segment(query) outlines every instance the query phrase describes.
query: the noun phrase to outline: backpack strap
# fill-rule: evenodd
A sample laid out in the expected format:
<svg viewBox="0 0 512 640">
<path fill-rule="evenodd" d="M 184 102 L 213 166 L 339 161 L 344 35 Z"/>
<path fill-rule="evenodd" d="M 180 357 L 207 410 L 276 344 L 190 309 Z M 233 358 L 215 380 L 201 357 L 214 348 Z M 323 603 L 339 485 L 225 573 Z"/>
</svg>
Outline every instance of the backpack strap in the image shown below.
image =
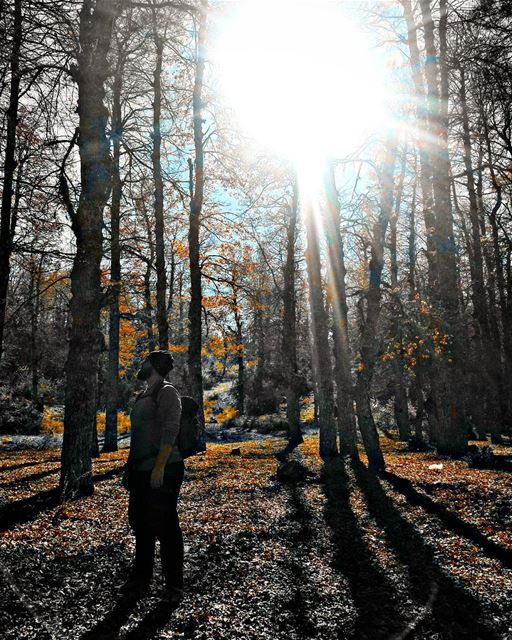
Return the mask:
<svg viewBox="0 0 512 640">
<path fill-rule="evenodd" d="M 163 380 L 154 388 L 149 396 L 153 401 L 156 405 L 157 403 L 157 397 L 159 393 L 164 387 L 166 383 L 165 380 Z"/>
</svg>

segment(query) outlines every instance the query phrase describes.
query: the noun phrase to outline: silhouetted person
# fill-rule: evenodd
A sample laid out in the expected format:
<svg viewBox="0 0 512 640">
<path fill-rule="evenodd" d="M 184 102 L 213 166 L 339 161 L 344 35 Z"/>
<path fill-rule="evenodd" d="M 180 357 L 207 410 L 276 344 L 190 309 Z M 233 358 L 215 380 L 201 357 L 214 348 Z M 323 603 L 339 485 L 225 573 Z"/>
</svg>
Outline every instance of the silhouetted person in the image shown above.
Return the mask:
<svg viewBox="0 0 512 640">
<path fill-rule="evenodd" d="M 123 592 L 141 591 L 149 585 L 153 572 L 156 538 L 160 543 L 161 564 L 165 580 L 167 597 L 173 604 L 180 601 L 183 591 L 183 540 L 177 510 L 177 502 L 184 474 L 184 461 L 175 443 L 179 432 L 181 412 L 181 403 L 179 393 L 165 378 L 173 367 L 173 357 L 168 351 L 155 351 L 150 353 L 144 361 L 137 375 L 138 379 L 147 381 L 147 388 L 138 395 L 130 415 L 131 425 L 131 445 L 128 459 L 129 521 L 136 538 L 135 560 L 128 580 L 121 588 Z"/>
</svg>

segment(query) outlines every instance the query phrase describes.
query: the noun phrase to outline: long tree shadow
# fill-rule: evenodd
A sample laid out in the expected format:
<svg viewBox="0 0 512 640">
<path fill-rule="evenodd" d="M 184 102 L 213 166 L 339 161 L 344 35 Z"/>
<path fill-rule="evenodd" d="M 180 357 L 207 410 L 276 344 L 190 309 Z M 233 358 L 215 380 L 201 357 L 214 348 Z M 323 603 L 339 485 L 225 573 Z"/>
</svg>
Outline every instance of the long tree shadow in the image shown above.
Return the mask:
<svg viewBox="0 0 512 640">
<path fill-rule="evenodd" d="M 437 596 L 431 604 L 431 613 L 418 622 L 417 633 L 427 624 L 429 632 L 440 633 L 442 638 L 481 640 L 501 638 L 495 631 L 487 627 L 483 621 L 483 613 L 479 601 L 440 568 L 435 558 L 435 549 L 425 542 L 413 525 L 400 513 L 393 501 L 386 493 L 379 479 L 361 463 L 355 462 L 352 465 L 356 480 L 365 498 L 368 510 L 377 523 L 385 532 L 399 559 L 408 569 L 413 597 L 420 602 L 426 602 L 432 585 L 436 585 Z"/>
<path fill-rule="evenodd" d="M 341 459 L 337 458 L 330 462 L 326 472 L 324 489 L 327 500 L 325 511 L 325 518 L 332 531 L 332 539 L 335 545 L 334 566 L 349 582 L 351 595 L 358 615 L 353 633 L 349 634 L 358 640 L 363 639 L 376 640 L 380 638 L 389 638 L 393 633 L 397 633 L 405 624 L 398 611 L 394 587 L 378 566 L 377 560 L 371 553 L 363 539 L 358 521 L 351 508 L 349 479 Z M 346 637 L 340 629 L 340 638 Z"/>
<path fill-rule="evenodd" d="M 5 489 L 28 482 L 31 482 L 52 475 L 57 474 L 61 468 L 55 468 L 57 469 L 47 470 L 33 474 L 7 482 L 0 483 L 0 489 Z"/>
<path fill-rule="evenodd" d="M 419 492 L 409 480 L 389 472 L 382 472 L 381 477 L 389 482 L 393 488 L 403 494 L 411 505 L 423 507 L 427 511 L 435 515 L 448 527 L 458 534 L 467 538 L 476 545 L 480 546 L 487 555 L 493 558 L 500 560 L 507 568 L 512 568 L 512 550 L 502 546 L 487 537 L 474 525 L 463 520 L 445 506 L 437 502 L 426 495 Z"/>
<path fill-rule="evenodd" d="M 57 462 L 60 462 L 60 458 L 52 458 L 47 460 L 39 461 L 34 461 L 22 463 L 17 464 L 0 468 L 0 474 L 5 472 L 28 467 L 32 466 L 36 466 L 42 464 Z"/>
<path fill-rule="evenodd" d="M 54 475 L 60 472 L 60 466 L 53 469 L 43 471 L 19 478 L 8 482 L 0 483 L 0 489 L 4 489 L 18 485 L 23 483 L 35 481 L 42 478 Z M 123 461 L 123 458 L 110 458 L 112 459 L 99 460 L 95 460 L 95 465 L 106 464 L 117 461 Z M 104 478 L 100 473 L 93 477 L 96 481 Z"/>
<path fill-rule="evenodd" d="M 41 491 L 26 498 L 14 501 L 6 504 L 0 510 L 0 532 L 7 530 L 16 525 L 30 521 L 37 517 L 40 513 L 56 506 L 59 504 L 59 495 L 58 486 L 47 490 Z M 100 474 L 93 475 L 94 482 L 96 483 L 110 479 L 122 473 L 125 466 L 120 466 Z"/>
</svg>

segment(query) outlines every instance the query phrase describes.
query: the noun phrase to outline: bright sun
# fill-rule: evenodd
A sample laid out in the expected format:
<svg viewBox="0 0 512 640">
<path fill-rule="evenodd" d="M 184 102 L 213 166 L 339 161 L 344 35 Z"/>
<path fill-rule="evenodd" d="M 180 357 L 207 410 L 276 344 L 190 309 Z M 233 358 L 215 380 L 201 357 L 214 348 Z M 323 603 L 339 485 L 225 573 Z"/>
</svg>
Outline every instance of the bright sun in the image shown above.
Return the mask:
<svg viewBox="0 0 512 640">
<path fill-rule="evenodd" d="M 338 156 L 350 153 L 368 135 L 386 125 L 385 69 L 377 53 L 367 38 L 343 10 L 342 2 L 330 0 L 241 0 L 229 3 L 227 13 L 215 22 L 212 55 L 215 75 L 219 80 L 221 90 L 240 124 L 247 133 L 275 152 L 299 164 L 330 155 Z"/>
</svg>

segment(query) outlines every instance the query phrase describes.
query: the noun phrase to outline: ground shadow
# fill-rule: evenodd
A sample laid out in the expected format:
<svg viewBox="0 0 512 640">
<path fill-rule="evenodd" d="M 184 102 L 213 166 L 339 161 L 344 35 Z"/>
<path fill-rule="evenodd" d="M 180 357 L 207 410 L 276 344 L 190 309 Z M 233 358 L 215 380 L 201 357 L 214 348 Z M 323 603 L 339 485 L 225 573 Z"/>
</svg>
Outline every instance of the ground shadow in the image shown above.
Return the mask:
<svg viewBox="0 0 512 640">
<path fill-rule="evenodd" d="M 112 610 L 93 627 L 81 636 L 79 640 L 113 640 L 118 637 L 120 631 L 123 626 L 128 620 L 134 608 L 138 601 L 142 596 L 135 593 L 122 595 Z"/>
<path fill-rule="evenodd" d="M 179 605 L 172 605 L 168 602 L 161 600 L 138 624 L 125 635 L 125 640 L 152 640 L 160 629 L 166 625 Z M 86 640 L 94 640 L 92 637 Z M 85 638 L 80 639 L 85 640 Z"/>
<path fill-rule="evenodd" d="M 0 489 L 8 489 L 27 482 L 31 482 L 52 475 L 57 474 L 61 468 L 55 468 L 57 469 L 47 470 L 29 475 L 22 478 L 19 478 L 8 482 L 0 483 Z"/>
<path fill-rule="evenodd" d="M 0 468 L 0 473 L 4 473 L 4 472 L 37 465 L 56 462 L 60 462 L 60 457 L 58 458 L 54 458 L 48 459 L 41 461 L 34 461 L 22 463 L 17 464 Z M 12 453 L 15 454 L 15 452 Z"/>
<path fill-rule="evenodd" d="M 431 604 L 431 611 L 418 624 L 416 631 L 434 632 L 447 639 L 496 640 L 500 637 L 495 631 L 487 627 L 483 621 L 483 613 L 479 601 L 460 585 L 447 573 L 441 569 L 435 558 L 435 549 L 427 544 L 412 524 L 401 514 L 393 501 L 386 493 L 378 477 L 360 462 L 353 462 L 352 467 L 358 485 L 365 499 L 369 513 L 385 532 L 399 559 L 408 568 L 412 595 L 419 602 L 427 602 L 434 584 L 438 595 Z"/>
<path fill-rule="evenodd" d="M 42 512 L 59 505 L 59 493 L 58 486 L 54 488 L 38 492 L 29 497 L 11 502 L 4 505 L 0 510 L 0 532 L 7 530 L 16 525 L 28 522 L 34 519 Z M 95 484 L 99 482 L 107 480 L 121 474 L 124 470 L 124 465 L 100 474 L 94 474 L 93 479 Z"/>
<path fill-rule="evenodd" d="M 463 520 L 444 505 L 437 502 L 426 495 L 418 491 L 409 480 L 388 472 L 382 472 L 381 477 L 390 483 L 394 489 L 403 494 L 411 505 L 416 506 L 420 506 L 430 513 L 435 515 L 448 527 L 458 534 L 465 537 L 478 546 L 480 546 L 486 555 L 499 560 L 506 566 L 512 569 L 512 550 L 502 546 L 487 537 L 474 525 Z"/>
<path fill-rule="evenodd" d="M 0 483 L 0 489 L 6 489 L 10 487 L 14 487 L 19 484 L 35 481 L 42 478 L 57 474 L 60 472 L 60 465 L 54 469 L 46 470 L 19 478 L 8 482 Z M 117 461 L 124 461 L 124 458 L 112 458 L 108 459 L 95 459 L 93 464 L 98 465 L 105 464 Z M 96 475 L 95 479 L 102 479 L 102 476 Z M 44 461 L 36 464 L 44 464 L 48 461 Z M 21 465 L 25 467 L 29 465 Z"/>
<path fill-rule="evenodd" d="M 349 479 L 341 458 L 335 458 L 326 469 L 324 489 L 327 500 L 325 508 L 325 519 L 331 530 L 335 549 L 333 564 L 335 569 L 345 576 L 349 583 L 350 591 L 358 616 L 350 636 L 359 639 L 376 640 L 382 638 L 389 638 L 405 625 L 398 610 L 394 586 L 386 577 L 362 537 L 362 533 L 357 519 L 351 507 Z M 347 637 L 340 630 L 340 638 Z"/>
<path fill-rule="evenodd" d="M 124 596 L 120 597 L 116 585 L 129 574 L 129 565 L 126 546 L 123 542 L 110 542 L 75 553 L 59 553 L 55 555 L 42 553 L 40 548 L 26 545 L 2 549 L 0 563 L 10 571 L 4 577 L 0 599 L 7 599 L 10 607 L 0 637 L 17 639 L 26 637 L 46 638 L 45 629 L 53 629 L 52 638 L 76 637 L 85 633 L 84 637 L 114 640 L 116 625 L 119 629 L 127 620 L 138 598 Z M 106 608 L 110 605 L 113 609 L 98 623 L 96 613 L 99 602 Z M 88 624 L 95 624 L 94 629 L 83 632 Z M 24 611 L 25 601 L 29 603 L 29 609 Z M 30 630 L 36 632 L 38 636 L 30 634 Z"/>
</svg>

